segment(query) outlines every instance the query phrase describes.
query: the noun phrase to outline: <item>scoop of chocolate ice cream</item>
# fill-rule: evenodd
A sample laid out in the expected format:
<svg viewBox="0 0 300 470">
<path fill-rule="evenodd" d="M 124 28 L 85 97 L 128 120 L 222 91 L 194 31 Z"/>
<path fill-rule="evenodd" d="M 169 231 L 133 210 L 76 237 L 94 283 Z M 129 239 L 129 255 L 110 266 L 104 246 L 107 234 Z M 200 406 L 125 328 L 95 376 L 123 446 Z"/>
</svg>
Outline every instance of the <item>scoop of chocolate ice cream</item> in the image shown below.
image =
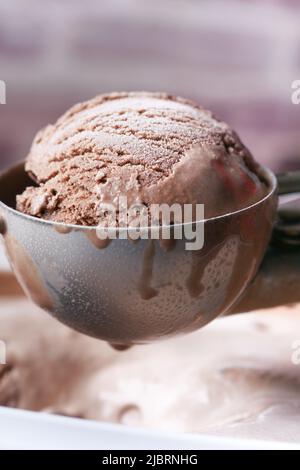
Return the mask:
<svg viewBox="0 0 300 470">
<path fill-rule="evenodd" d="M 215 118 L 211 113 L 192 102 L 168 94 L 136 92 L 101 95 L 92 100 L 76 105 L 54 124 L 48 126 L 37 134 L 26 162 L 26 169 L 35 184 L 17 198 L 17 209 L 27 214 L 54 221 L 80 225 L 97 226 L 101 217 L 100 203 L 112 203 L 117 206 L 119 196 L 126 196 L 128 206 L 135 204 L 175 204 L 205 204 L 205 218 L 217 216 L 240 209 L 258 201 L 266 194 L 266 186 L 259 176 L 260 168 L 235 133 L 228 125 Z"/>
</svg>

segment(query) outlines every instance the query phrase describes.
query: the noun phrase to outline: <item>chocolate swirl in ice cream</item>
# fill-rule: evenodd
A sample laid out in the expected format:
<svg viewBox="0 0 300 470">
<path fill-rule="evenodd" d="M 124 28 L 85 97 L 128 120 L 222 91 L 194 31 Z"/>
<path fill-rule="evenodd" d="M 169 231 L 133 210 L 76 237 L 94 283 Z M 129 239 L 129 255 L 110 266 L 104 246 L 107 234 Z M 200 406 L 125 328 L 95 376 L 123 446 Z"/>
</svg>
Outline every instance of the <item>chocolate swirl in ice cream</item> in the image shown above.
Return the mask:
<svg viewBox="0 0 300 470">
<path fill-rule="evenodd" d="M 75 106 L 54 124 L 48 126 L 37 134 L 27 159 L 26 170 L 35 184 L 17 197 L 17 209 L 27 214 L 54 221 L 79 225 L 96 226 L 100 220 L 99 203 L 116 203 L 117 198 L 122 195 L 127 196 L 129 206 L 138 203 L 148 206 L 153 203 L 205 204 L 205 217 L 218 216 L 247 206 L 261 199 L 266 193 L 266 187 L 260 176 L 260 169 L 237 135 L 228 125 L 214 117 L 212 113 L 190 101 L 161 93 L 136 92 L 101 95 L 89 101 Z"/>
</svg>

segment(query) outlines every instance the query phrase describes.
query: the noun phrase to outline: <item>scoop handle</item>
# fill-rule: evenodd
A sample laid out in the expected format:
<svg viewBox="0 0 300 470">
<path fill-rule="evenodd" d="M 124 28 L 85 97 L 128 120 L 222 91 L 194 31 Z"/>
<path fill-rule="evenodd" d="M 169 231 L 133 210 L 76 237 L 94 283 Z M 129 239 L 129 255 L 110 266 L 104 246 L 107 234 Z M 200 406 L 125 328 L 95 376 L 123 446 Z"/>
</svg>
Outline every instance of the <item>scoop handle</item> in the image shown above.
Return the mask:
<svg viewBox="0 0 300 470">
<path fill-rule="evenodd" d="M 300 171 L 277 174 L 279 196 L 285 196 L 280 198 L 277 220 L 275 224 L 271 242 L 257 275 L 236 304 L 232 308 L 229 313 L 247 312 L 258 309 L 275 307 L 281 305 L 300 302 Z"/>
<path fill-rule="evenodd" d="M 278 191 L 279 195 L 285 195 L 300 192 L 300 171 L 296 171 L 294 172 L 290 172 L 282 173 L 277 175 L 278 187 Z"/>
</svg>

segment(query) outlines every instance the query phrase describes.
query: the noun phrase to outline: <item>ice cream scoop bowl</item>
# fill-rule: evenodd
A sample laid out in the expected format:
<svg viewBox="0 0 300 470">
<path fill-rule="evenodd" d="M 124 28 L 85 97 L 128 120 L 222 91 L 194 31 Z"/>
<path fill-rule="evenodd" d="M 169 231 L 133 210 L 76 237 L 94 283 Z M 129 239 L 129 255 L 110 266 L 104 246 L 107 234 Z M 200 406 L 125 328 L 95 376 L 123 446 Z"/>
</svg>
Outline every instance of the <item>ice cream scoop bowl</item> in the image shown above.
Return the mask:
<svg viewBox="0 0 300 470">
<path fill-rule="evenodd" d="M 0 229 L 11 265 L 26 294 L 37 304 L 63 323 L 80 332 L 119 345 L 145 343 L 180 333 L 190 332 L 203 326 L 219 315 L 228 311 L 256 274 L 270 239 L 277 211 L 277 179 L 267 168 L 262 170 L 269 187 L 268 193 L 262 200 L 242 210 L 196 223 L 204 225 L 204 248 L 197 251 L 186 250 L 186 240 L 182 239 L 169 246 L 158 240 L 140 240 L 136 242 L 118 238 L 106 244 L 97 238 L 95 228 L 60 224 L 25 215 L 15 210 L 15 199 L 29 183 L 23 163 L 3 174 L 0 178 Z"/>
</svg>

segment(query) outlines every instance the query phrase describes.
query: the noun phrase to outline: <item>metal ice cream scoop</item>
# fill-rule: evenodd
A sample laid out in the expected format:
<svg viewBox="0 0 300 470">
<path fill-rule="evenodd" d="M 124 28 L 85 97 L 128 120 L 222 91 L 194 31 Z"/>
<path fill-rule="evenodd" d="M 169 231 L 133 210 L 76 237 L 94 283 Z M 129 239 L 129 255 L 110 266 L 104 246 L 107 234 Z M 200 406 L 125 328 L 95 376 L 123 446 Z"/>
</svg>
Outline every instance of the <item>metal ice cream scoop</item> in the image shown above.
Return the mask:
<svg viewBox="0 0 300 470">
<path fill-rule="evenodd" d="M 264 199 L 242 210 L 214 218 L 198 222 L 204 229 L 205 241 L 203 250 L 187 251 L 184 239 L 168 245 L 156 240 L 142 240 L 118 239 L 105 243 L 97 238 L 95 228 L 66 225 L 43 220 L 22 214 L 14 209 L 16 194 L 20 194 L 30 182 L 24 170 L 24 164 L 20 164 L 2 175 L 0 179 L 0 229 L 8 255 L 15 273 L 26 293 L 33 301 L 63 323 L 80 332 L 118 345 L 143 343 L 180 333 L 190 332 L 203 326 L 219 315 L 229 311 L 258 271 L 270 239 L 277 213 L 277 180 L 271 171 L 264 169 L 264 175 L 269 184 L 269 191 Z M 300 174 L 295 174 L 286 192 L 300 191 Z M 283 181 L 291 181 L 290 177 Z"/>
</svg>

